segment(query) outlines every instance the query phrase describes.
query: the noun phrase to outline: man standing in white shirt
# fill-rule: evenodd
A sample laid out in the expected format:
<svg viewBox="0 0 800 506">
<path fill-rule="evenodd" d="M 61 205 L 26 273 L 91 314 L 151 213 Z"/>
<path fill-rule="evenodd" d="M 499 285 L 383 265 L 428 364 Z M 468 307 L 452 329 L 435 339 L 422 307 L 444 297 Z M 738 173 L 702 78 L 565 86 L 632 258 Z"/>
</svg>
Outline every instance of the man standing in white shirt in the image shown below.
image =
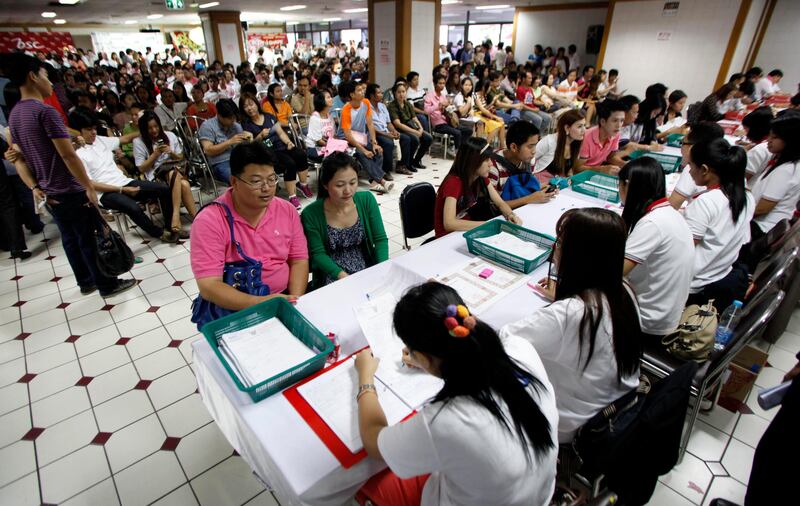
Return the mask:
<svg viewBox="0 0 800 506">
<path fill-rule="evenodd" d="M 766 76 L 757 81 L 755 87 L 755 97 L 757 101 L 779 93 L 781 91 L 778 85 L 783 76 L 783 72 L 779 69 L 774 69 Z"/>
<path fill-rule="evenodd" d="M 577 47 L 573 44 L 568 46 L 568 55 L 570 68 L 566 70 L 569 71 L 575 69 L 580 69 L 580 59 L 577 53 Z"/>
</svg>

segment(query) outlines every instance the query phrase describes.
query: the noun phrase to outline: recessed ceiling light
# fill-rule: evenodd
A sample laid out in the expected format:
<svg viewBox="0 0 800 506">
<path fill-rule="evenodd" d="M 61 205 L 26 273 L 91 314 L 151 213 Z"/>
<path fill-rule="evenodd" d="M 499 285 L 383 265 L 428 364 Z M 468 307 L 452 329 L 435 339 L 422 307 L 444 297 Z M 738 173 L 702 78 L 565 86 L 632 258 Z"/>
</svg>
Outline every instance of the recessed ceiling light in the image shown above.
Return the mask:
<svg viewBox="0 0 800 506">
<path fill-rule="evenodd" d="M 129 25 L 137 24 L 139 22 L 136 20 L 126 20 L 125 19 L 124 24 Z"/>
<path fill-rule="evenodd" d="M 333 18 L 326 18 L 321 21 L 328 22 L 340 21 L 343 18 L 337 17 Z"/>
<path fill-rule="evenodd" d="M 220 2 L 209 2 L 207 3 L 199 4 L 198 8 L 203 9 L 213 7 L 220 5 Z"/>
<path fill-rule="evenodd" d="M 56 17 L 56 13 L 54 12 L 42 12 L 41 15 L 42 17 L 47 18 L 54 18 Z"/>
<path fill-rule="evenodd" d="M 447 5 L 456 4 L 460 3 L 460 0 L 442 0 L 441 3 L 443 5 Z"/>
<path fill-rule="evenodd" d="M 301 10 L 306 8 L 306 5 L 288 5 L 290 6 L 285 6 L 280 8 L 279 10 L 284 11 L 288 11 Z"/>
<path fill-rule="evenodd" d="M 191 8 L 195 8 L 199 6 L 199 4 L 197 3 L 193 3 L 189 4 L 190 9 Z"/>
<path fill-rule="evenodd" d="M 54 23 L 57 24 L 61 25 L 66 23 L 66 20 L 62 19 L 54 19 Z"/>
<path fill-rule="evenodd" d="M 80 2 L 80 0 L 59 0 L 59 3 L 63 5 L 74 5 Z"/>
<path fill-rule="evenodd" d="M 510 7 L 507 3 L 502 5 L 484 5 L 476 7 L 477 10 L 493 10 L 506 9 Z"/>
<path fill-rule="evenodd" d="M 152 14 L 147 16 L 147 19 L 158 19 L 163 17 L 163 14 Z"/>
<path fill-rule="evenodd" d="M 350 9 L 347 9 L 342 12 L 346 13 L 356 13 L 367 12 L 368 10 L 368 8 L 354 8 Z"/>
<path fill-rule="evenodd" d="M 289 21 L 285 24 L 290 26 L 299 24 L 299 22 L 297 21 Z"/>
</svg>

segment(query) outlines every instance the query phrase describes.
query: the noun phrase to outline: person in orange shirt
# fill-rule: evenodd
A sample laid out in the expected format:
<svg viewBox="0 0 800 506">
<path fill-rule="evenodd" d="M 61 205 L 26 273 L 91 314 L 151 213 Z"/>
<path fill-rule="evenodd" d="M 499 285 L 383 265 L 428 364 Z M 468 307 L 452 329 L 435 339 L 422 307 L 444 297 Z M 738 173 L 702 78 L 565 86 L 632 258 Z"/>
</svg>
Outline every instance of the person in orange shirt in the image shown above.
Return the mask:
<svg viewBox="0 0 800 506">
<path fill-rule="evenodd" d="M 287 128 L 289 127 L 289 118 L 292 113 L 291 105 L 283 99 L 283 91 L 281 85 L 278 83 L 274 83 L 269 86 L 267 96 L 261 105 L 263 113 L 267 113 L 277 117 L 282 127 Z"/>
</svg>

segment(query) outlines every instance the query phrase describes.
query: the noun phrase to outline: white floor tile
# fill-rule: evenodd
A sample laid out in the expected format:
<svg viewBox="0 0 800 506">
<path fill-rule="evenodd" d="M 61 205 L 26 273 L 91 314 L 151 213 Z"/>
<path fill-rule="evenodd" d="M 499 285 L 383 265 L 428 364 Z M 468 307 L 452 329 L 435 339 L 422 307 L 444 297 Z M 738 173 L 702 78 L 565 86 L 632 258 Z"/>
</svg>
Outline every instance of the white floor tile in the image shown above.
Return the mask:
<svg viewBox="0 0 800 506">
<path fill-rule="evenodd" d="M 94 411 L 100 431 L 107 432 L 114 432 L 153 413 L 153 407 L 145 391 L 141 390 L 131 390 L 123 394 L 95 407 Z"/>
<path fill-rule="evenodd" d="M 189 366 L 183 366 L 183 367 L 167 374 L 157 379 L 148 387 L 147 391 L 153 404 L 157 410 L 159 410 L 195 392 L 197 388 L 196 379 Z M 173 348 L 167 348 L 170 350 L 176 350 Z"/>
<path fill-rule="evenodd" d="M 113 307 L 110 312 L 115 322 L 119 322 L 142 313 L 146 312 L 150 305 L 145 297 L 141 296 L 134 299 L 123 302 Z"/>
<path fill-rule="evenodd" d="M 62 421 L 46 429 L 36 440 L 36 451 L 38 458 L 38 465 L 43 466 L 63 457 L 89 444 L 98 432 L 93 413 L 89 411 L 85 411 Z"/>
<path fill-rule="evenodd" d="M 253 475 L 248 465 L 239 457 L 231 457 L 191 481 L 191 485 L 202 505 L 231 506 L 237 506 L 254 497 L 263 491 L 263 487 Z"/>
<path fill-rule="evenodd" d="M 209 423 L 199 429 L 182 438 L 176 450 L 177 456 L 190 480 L 233 454 L 233 449 L 215 423 Z"/>
<path fill-rule="evenodd" d="M 754 455 L 756 449 L 740 442 L 735 438 L 730 441 L 722 461 L 722 463 L 729 475 L 738 480 L 744 484 L 748 483 Z"/>
<path fill-rule="evenodd" d="M 99 311 L 106 304 L 103 298 L 95 292 L 95 293 L 89 296 L 85 296 L 81 299 L 75 302 L 70 303 L 65 310 L 66 314 L 69 319 L 74 319 Z"/>
<path fill-rule="evenodd" d="M 187 296 L 187 298 L 176 301 L 161 307 L 157 312 L 158 316 L 164 324 L 170 323 L 180 319 L 190 317 L 191 313 L 191 301 Z"/>
<path fill-rule="evenodd" d="M 755 385 L 759 387 L 766 388 L 776 386 L 782 383 L 785 372 L 779 370 L 772 367 L 764 367 L 759 373 L 755 381 Z"/>
<path fill-rule="evenodd" d="M 38 374 L 72 361 L 78 360 L 73 343 L 64 342 L 36 352 L 27 354 L 27 364 L 28 372 Z"/>
<path fill-rule="evenodd" d="M 83 357 L 113 345 L 119 340 L 121 336 L 116 326 L 112 324 L 80 336 L 75 343 L 76 350 L 79 357 Z"/>
<path fill-rule="evenodd" d="M 134 361 L 134 363 L 140 376 L 144 379 L 156 379 L 172 371 L 180 368 L 186 365 L 186 363 L 179 351 L 175 348 L 164 348 L 156 352 Z"/>
<path fill-rule="evenodd" d="M 796 309 L 793 313 L 787 326 L 787 330 L 795 334 L 800 335 L 800 310 Z"/>
<path fill-rule="evenodd" d="M 158 415 L 163 425 L 168 436 L 178 437 L 182 437 L 213 420 L 202 401 L 200 395 L 195 393 L 188 396 L 158 411 Z"/>
<path fill-rule="evenodd" d="M 72 334 L 69 327 L 65 321 L 65 323 L 50 327 L 37 332 L 30 332 L 31 335 L 25 339 L 25 349 L 26 353 L 31 354 L 57 344 L 62 343 Z"/>
<path fill-rule="evenodd" d="M 69 326 L 72 334 L 81 336 L 102 328 L 112 325 L 114 321 L 108 311 L 99 311 L 74 319 L 70 319 Z"/>
<path fill-rule="evenodd" d="M 791 353 L 797 353 L 797 351 L 800 351 L 800 334 L 797 334 L 787 331 L 782 334 L 782 336 L 776 341 L 775 346 Z"/>
<path fill-rule="evenodd" d="M 34 443 L 30 441 L 18 441 L 18 442 L 0 449 L 0 462 L 7 463 L 13 462 L 14 465 L 5 465 L 0 466 L 0 488 L 36 470 Z"/>
<path fill-rule="evenodd" d="M 117 496 L 117 492 L 112 479 L 109 478 L 80 493 L 63 503 L 63 506 L 74 506 L 119 505 L 120 503 Z"/>
<path fill-rule="evenodd" d="M 746 404 L 752 410 L 754 415 L 758 416 L 766 420 L 771 421 L 775 416 L 779 410 L 779 406 L 776 407 L 767 411 L 763 410 L 758 404 L 757 398 L 759 393 L 762 389 L 756 386 L 754 386 L 748 397 Z"/>
<path fill-rule="evenodd" d="M 48 295 L 54 294 L 58 293 L 58 284 L 53 282 L 46 282 L 24 288 L 20 288 L 18 293 L 19 293 L 20 300 L 31 300 Z M 54 274 L 50 273 L 50 278 L 52 278 Z"/>
<path fill-rule="evenodd" d="M 725 477 L 715 477 L 703 503 L 703 506 L 707 506 L 713 498 L 722 498 L 730 501 L 736 504 L 743 504 L 746 491 L 746 487 L 741 483 L 733 478 Z"/>
<path fill-rule="evenodd" d="M 197 505 L 198 503 L 191 488 L 187 483 L 154 503 L 153 506 L 188 506 Z"/>
<path fill-rule="evenodd" d="M 800 350 L 790 351 L 777 347 L 773 347 L 770 351 L 768 361 L 772 367 L 780 371 L 787 372 L 793 368 L 799 362 L 795 355 Z M 23 328 L 25 328 L 25 324 L 23 322 Z"/>
<path fill-rule="evenodd" d="M 163 273 L 153 276 L 143 278 L 143 280 L 139 286 L 144 294 L 146 295 L 162 289 L 172 285 L 175 280 L 169 272 L 163 272 Z"/>
<path fill-rule="evenodd" d="M 130 358 L 125 346 L 118 345 L 114 345 L 102 349 L 98 351 L 80 358 L 80 362 L 85 376 L 95 377 L 130 362 Z"/>
<path fill-rule="evenodd" d="M 188 319 L 181 319 L 164 326 L 172 339 L 179 340 L 184 340 L 199 333 L 195 324 Z"/>
<path fill-rule="evenodd" d="M 21 320 L 17 320 L 12 322 L 0 324 L 0 343 L 6 342 L 15 338 L 22 332 L 21 327 Z"/>
<path fill-rule="evenodd" d="M 740 419 L 733 434 L 733 437 L 754 448 L 757 446 L 760 439 L 769 424 L 769 421 L 754 415 L 743 415 Z"/>
<path fill-rule="evenodd" d="M 192 343 L 199 339 L 205 339 L 205 337 L 199 334 L 193 336 L 182 341 L 179 347 L 179 349 L 183 355 L 186 361 L 191 364 L 193 360 L 192 351 Z"/>
<path fill-rule="evenodd" d="M 1 365 L 0 366 L 0 386 L 6 387 L 5 386 L 16 382 L 26 373 L 25 366 L 25 359 L 23 357 L 18 359 L 12 360 Z"/>
<path fill-rule="evenodd" d="M 62 302 L 61 295 L 57 292 L 31 300 L 27 300 L 23 305 L 19 307 L 20 312 L 23 319 L 27 319 L 32 317 L 57 308 Z"/>
<path fill-rule="evenodd" d="M 265 490 L 265 491 L 246 503 L 246 506 L 281 506 L 278 502 L 274 497 L 269 491 Z"/>
<path fill-rule="evenodd" d="M 24 351 L 23 342 L 18 340 L 13 340 L 0 344 L 0 366 L 4 363 L 24 356 Z"/>
<path fill-rule="evenodd" d="M 29 404 L 29 399 L 27 385 L 20 383 L 13 383 L 11 384 L 0 388 L 0 415 L 5 414 L 16 409 Z"/>
<path fill-rule="evenodd" d="M 695 504 L 662 483 L 660 481 L 656 486 L 655 490 L 647 506 L 691 506 Z"/>
<path fill-rule="evenodd" d="M 42 502 L 40 497 L 37 473 L 33 472 L 23 477 L 0 489 L 0 504 L 19 506 L 39 506 Z"/>
<path fill-rule="evenodd" d="M 97 405 L 132 389 L 140 380 L 140 379 L 132 363 L 129 363 L 94 378 L 86 388 L 91 400 L 94 405 Z"/>
<path fill-rule="evenodd" d="M 82 375 L 77 361 L 72 361 L 38 375 L 29 383 L 31 401 L 36 401 L 75 385 Z"/>
<path fill-rule="evenodd" d="M 124 337 L 135 337 L 143 333 L 161 326 L 161 322 L 158 318 L 155 313 L 143 312 L 143 313 L 117 323 L 117 327 L 121 336 Z"/>
<path fill-rule="evenodd" d="M 129 353 L 132 359 L 136 360 L 166 347 L 169 343 L 172 340 L 164 327 L 158 327 L 132 338 L 126 345 Z"/>
<path fill-rule="evenodd" d="M 0 448 L 1 448 L 20 440 L 32 427 L 30 414 L 30 410 L 25 406 L 0 416 Z M 4 464 L 9 466 L 9 463 Z"/>
<path fill-rule="evenodd" d="M 176 456 L 173 452 L 159 451 L 115 475 L 115 482 L 124 506 L 135 506 L 149 504 L 184 483 L 186 478 L 181 469 Z M 141 486 L 144 482 L 148 486 Z"/>
<path fill-rule="evenodd" d="M 117 473 L 128 466 L 159 450 L 165 441 L 166 436 L 156 416 L 151 415 L 114 433 L 105 445 L 112 471 Z"/>
<path fill-rule="evenodd" d="M 107 461 L 102 446 L 88 445 L 62 459 L 40 469 L 43 501 L 47 503 L 58 504 L 108 478 L 110 474 Z"/>
<path fill-rule="evenodd" d="M 152 306 L 162 307 L 177 301 L 185 301 L 190 304 L 188 297 L 181 287 L 175 286 L 169 286 L 158 291 L 146 295 L 147 299 Z"/>
<path fill-rule="evenodd" d="M 660 478 L 661 482 L 692 502 L 698 504 L 702 501 L 704 494 L 711 482 L 713 475 L 702 460 L 687 452 L 682 461 L 666 475 Z"/>
<path fill-rule="evenodd" d="M 36 427 L 45 428 L 49 427 L 59 422 L 91 408 L 86 388 L 79 386 L 73 386 L 31 404 L 33 423 Z"/>
</svg>

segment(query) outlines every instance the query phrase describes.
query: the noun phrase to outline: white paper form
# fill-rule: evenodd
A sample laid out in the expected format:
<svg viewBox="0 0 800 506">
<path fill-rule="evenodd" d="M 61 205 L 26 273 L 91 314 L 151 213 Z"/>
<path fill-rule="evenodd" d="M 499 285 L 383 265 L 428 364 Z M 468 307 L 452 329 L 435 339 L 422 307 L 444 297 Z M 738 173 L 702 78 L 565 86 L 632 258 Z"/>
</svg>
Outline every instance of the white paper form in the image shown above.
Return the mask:
<svg viewBox="0 0 800 506">
<path fill-rule="evenodd" d="M 448 273 L 436 277 L 438 281 L 451 287 L 457 291 L 472 313 L 479 315 L 527 281 L 529 276 L 503 267 L 480 258 L 474 258 L 458 266 Z M 485 268 L 494 271 L 488 278 L 484 279 L 478 276 Z"/>
<path fill-rule="evenodd" d="M 314 357 L 315 353 L 290 332 L 278 318 L 271 318 L 256 325 L 237 331 L 224 334 L 219 340 L 226 357 L 230 359 L 240 376 L 248 386 L 252 386 L 281 373 Z"/>
<path fill-rule="evenodd" d="M 297 388 L 300 394 L 353 454 L 364 448 L 360 435 L 358 419 L 358 408 L 356 397 L 358 390 L 358 375 L 354 366 L 355 362 L 353 358 L 348 358 L 345 363 L 340 364 Z M 409 415 L 412 410 L 380 382 L 376 382 L 378 398 L 390 426 L 398 423 Z"/>
<path fill-rule="evenodd" d="M 402 351 L 405 345 L 394 331 L 392 319 L 397 300 L 392 293 L 384 293 L 354 308 L 358 321 L 374 355 L 381 360 L 375 376 L 387 386 L 410 407 L 417 409 L 433 397 L 443 387 L 443 381 L 421 370 L 404 366 L 402 360 Z"/>
<path fill-rule="evenodd" d="M 533 260 L 537 258 L 547 250 L 538 246 L 534 243 L 526 240 L 507 232 L 502 232 L 487 237 L 476 239 L 476 241 L 493 247 L 502 251 L 519 257 L 528 260 Z"/>
</svg>

